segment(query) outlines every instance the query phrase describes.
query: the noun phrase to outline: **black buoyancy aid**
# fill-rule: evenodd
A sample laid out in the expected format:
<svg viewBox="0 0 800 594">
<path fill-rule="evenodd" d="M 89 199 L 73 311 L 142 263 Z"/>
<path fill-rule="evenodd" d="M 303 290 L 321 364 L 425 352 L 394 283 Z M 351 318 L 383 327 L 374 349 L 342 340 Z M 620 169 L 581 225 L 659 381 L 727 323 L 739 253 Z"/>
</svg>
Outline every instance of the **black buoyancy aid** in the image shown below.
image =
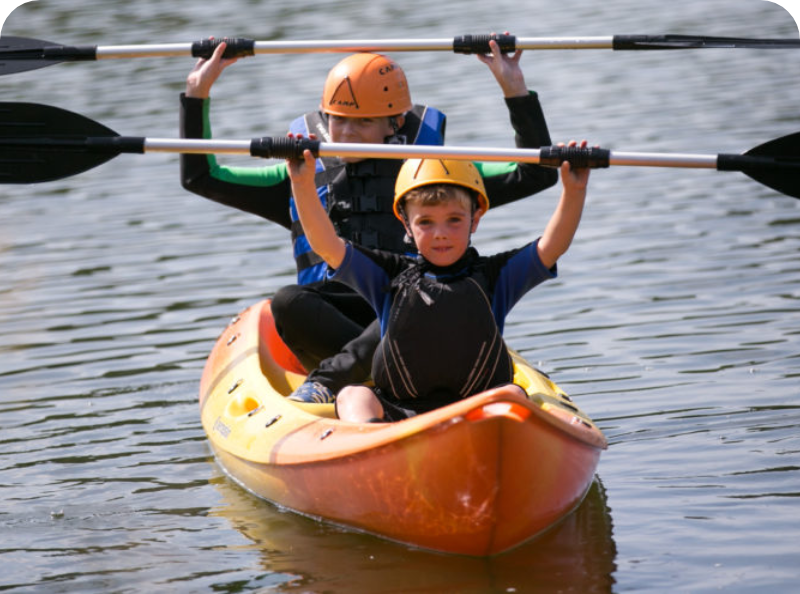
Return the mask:
<svg viewBox="0 0 800 594">
<path fill-rule="evenodd" d="M 383 339 L 373 358 L 373 375 L 376 385 L 387 398 L 390 394 L 402 402 L 402 406 L 422 412 L 453 402 L 490 388 L 513 381 L 513 364 L 493 314 L 489 294 L 488 280 L 478 267 L 470 268 L 465 273 L 436 277 L 416 271 L 403 273 L 392 283 L 394 299 Z"/>
<path fill-rule="evenodd" d="M 317 177 L 317 181 L 328 181 L 327 210 L 339 236 L 365 247 L 401 253 L 409 251 L 410 247 L 405 241 L 406 233 L 402 224 L 393 213 L 393 205 L 395 181 L 402 165 L 402 160 L 387 160 L 370 159 L 360 162 L 336 165 Z M 334 173 L 329 181 L 325 173 Z"/>
<path fill-rule="evenodd" d="M 366 247 L 401 253 L 409 251 L 409 245 L 405 243 L 405 230 L 393 213 L 394 184 L 403 161 L 386 159 L 368 159 L 347 165 L 335 158 L 319 158 L 317 162 L 317 192 L 340 237 Z M 405 116 L 405 122 L 394 139 L 401 143 L 433 145 L 443 145 L 446 117 L 436 109 L 424 106 L 415 106 Z M 292 236 L 299 283 L 305 284 L 323 279 L 327 268 L 321 258 L 311 250 L 301 226 L 292 200 L 291 206 Z M 329 142 L 327 115 L 319 111 L 297 118 L 290 128 L 291 133 L 313 133 Z"/>
</svg>

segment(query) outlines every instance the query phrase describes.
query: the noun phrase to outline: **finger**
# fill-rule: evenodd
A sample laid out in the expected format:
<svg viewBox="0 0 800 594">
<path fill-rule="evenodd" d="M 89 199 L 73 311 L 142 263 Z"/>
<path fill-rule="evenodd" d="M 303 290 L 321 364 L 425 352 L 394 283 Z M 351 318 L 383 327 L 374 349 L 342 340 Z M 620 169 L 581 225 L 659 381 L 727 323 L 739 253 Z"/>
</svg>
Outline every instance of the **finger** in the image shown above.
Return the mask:
<svg viewBox="0 0 800 594">
<path fill-rule="evenodd" d="M 223 40 L 215 49 L 212 55 L 211 60 L 217 62 L 221 62 L 224 53 L 227 47 L 227 43 Z"/>
<path fill-rule="evenodd" d="M 498 58 L 501 54 L 500 50 L 499 45 L 495 39 L 490 39 L 488 43 L 491 53 L 494 58 Z M 493 32 L 492 35 L 496 35 Z"/>
<path fill-rule="evenodd" d="M 520 59 L 522 54 L 522 49 L 516 49 L 513 54 L 510 53 L 504 54 L 514 62 L 519 62 Z M 507 36 L 511 36 L 511 33 L 508 31 L 504 31 L 503 35 Z"/>
</svg>

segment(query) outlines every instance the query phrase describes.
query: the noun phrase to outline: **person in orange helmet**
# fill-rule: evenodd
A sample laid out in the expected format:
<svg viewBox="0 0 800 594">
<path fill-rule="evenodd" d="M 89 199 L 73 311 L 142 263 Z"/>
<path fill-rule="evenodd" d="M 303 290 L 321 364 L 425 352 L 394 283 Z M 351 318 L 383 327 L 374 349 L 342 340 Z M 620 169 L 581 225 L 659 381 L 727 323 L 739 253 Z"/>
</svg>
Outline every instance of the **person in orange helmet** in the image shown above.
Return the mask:
<svg viewBox="0 0 800 594">
<path fill-rule="evenodd" d="M 561 199 L 541 237 L 518 249 L 482 258 L 469 243 L 489 205 L 482 176 L 472 162 L 436 159 L 410 159 L 403 164 L 396 181 L 394 212 L 419 252 L 414 256 L 371 250 L 340 238 L 314 193 L 314 157 L 306 150 L 303 159 L 289 161 L 289 171 L 300 218 L 313 248 L 329 265 L 328 278 L 350 285 L 371 303 L 380 321 L 381 339 L 372 363 L 374 386 L 348 385 L 336 397 L 337 417 L 352 422 L 398 421 L 513 381 L 513 364 L 502 334 L 505 316 L 526 292 L 557 274 L 556 262 L 571 244 L 580 221 L 586 197 L 590 169 L 577 169 L 566 163 L 561 166 L 563 189 Z"/>
<path fill-rule="evenodd" d="M 271 302 L 278 332 L 309 373 L 306 381 L 290 397 L 304 402 L 330 402 L 344 385 L 366 381 L 370 377 L 372 357 L 381 335 L 374 311 L 362 297 L 344 284 L 326 279 L 327 264 L 310 246 L 298 216 L 285 163 L 255 167 L 225 167 L 211 155 L 181 155 L 181 180 L 185 190 L 273 221 L 291 231 L 298 283 L 279 289 Z M 404 71 L 394 60 L 381 54 L 359 53 L 345 57 L 330 70 L 325 82 L 319 108 L 295 119 L 289 127 L 289 134 L 308 136 L 335 143 L 395 143 L 443 145 L 447 118 L 437 108 L 414 104 Z M 403 226 L 393 215 L 394 184 L 402 162 L 390 159 L 320 158 L 315 161 L 316 192 L 340 237 L 366 247 L 404 254 L 414 248 L 406 242 Z M 478 56 L 491 70 L 504 95 L 518 147 L 535 148 L 552 144 L 537 93 L 528 90 L 519 63 L 522 51 L 504 55 L 495 41 L 490 41 L 491 54 Z M 187 78 L 185 93 L 181 97 L 181 134 L 186 138 L 211 138 L 209 98 L 213 84 L 236 59 L 223 59 L 225 44 L 221 42 L 210 59 L 200 59 Z M 531 164 L 502 163 L 476 163 L 494 207 L 529 196 L 556 184 L 556 170 Z"/>
</svg>

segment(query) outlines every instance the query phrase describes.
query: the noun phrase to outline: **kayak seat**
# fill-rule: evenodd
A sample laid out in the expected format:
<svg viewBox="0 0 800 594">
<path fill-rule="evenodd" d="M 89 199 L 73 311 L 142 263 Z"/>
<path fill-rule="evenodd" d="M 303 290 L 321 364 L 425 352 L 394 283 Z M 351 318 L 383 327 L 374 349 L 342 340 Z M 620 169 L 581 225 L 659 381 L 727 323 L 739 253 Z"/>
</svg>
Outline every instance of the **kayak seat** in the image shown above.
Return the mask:
<svg viewBox="0 0 800 594">
<path fill-rule="evenodd" d="M 274 390 L 286 396 L 304 382 L 306 374 L 304 367 L 279 336 L 269 304 L 268 302 L 261 310 L 258 327 L 259 337 L 259 360 L 263 374 Z"/>
<path fill-rule="evenodd" d="M 263 308 L 259 325 L 259 329 L 261 341 L 268 351 L 270 357 L 284 370 L 299 374 L 306 375 L 307 371 L 281 338 L 276 328 L 274 318 L 271 312 L 271 307 L 268 306 Z"/>
</svg>

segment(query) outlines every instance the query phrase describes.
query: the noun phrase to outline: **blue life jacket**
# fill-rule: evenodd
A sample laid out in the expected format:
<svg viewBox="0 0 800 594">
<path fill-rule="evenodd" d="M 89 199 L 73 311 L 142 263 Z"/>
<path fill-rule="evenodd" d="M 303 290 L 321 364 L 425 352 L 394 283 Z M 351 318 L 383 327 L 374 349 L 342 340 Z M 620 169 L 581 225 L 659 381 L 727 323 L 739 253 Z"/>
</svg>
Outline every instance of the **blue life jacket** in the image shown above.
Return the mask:
<svg viewBox="0 0 800 594">
<path fill-rule="evenodd" d="M 409 246 L 405 242 L 405 230 L 393 212 L 394 186 L 402 161 L 398 159 L 370 159 L 346 164 L 335 158 L 318 158 L 316 164 L 317 192 L 340 237 L 366 247 L 401 253 L 408 251 Z M 434 108 L 415 105 L 405 116 L 404 125 L 392 139 L 403 144 L 440 145 L 444 143 L 446 116 Z M 323 280 L 328 266 L 310 247 L 299 220 L 293 196 L 290 202 L 293 250 L 298 272 L 298 284 L 303 285 Z M 327 115 L 319 110 L 297 118 L 290 126 L 290 133 L 307 135 L 314 134 L 324 142 L 330 142 Z"/>
</svg>

